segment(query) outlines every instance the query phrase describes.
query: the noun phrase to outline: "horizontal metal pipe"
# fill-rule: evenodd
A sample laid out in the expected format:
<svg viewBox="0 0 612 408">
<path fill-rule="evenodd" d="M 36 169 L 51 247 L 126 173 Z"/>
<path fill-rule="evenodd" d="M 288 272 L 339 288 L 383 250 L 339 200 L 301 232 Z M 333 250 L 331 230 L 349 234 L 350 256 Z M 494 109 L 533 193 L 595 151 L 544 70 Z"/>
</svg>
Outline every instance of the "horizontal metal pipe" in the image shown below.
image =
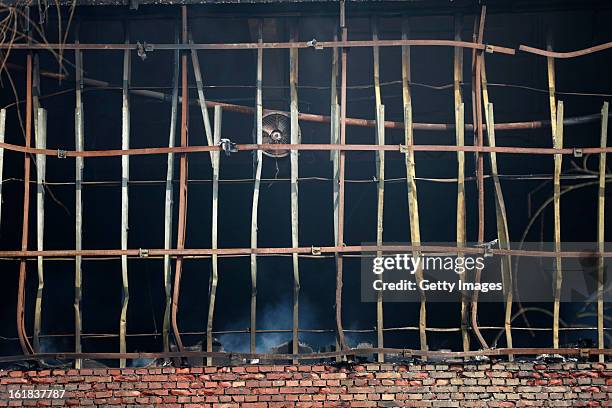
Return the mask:
<svg viewBox="0 0 612 408">
<path fill-rule="evenodd" d="M 258 254 L 265 255 L 296 254 L 339 253 L 372 252 L 380 251 L 387 253 L 417 251 L 431 253 L 457 253 L 458 246 L 424 245 L 363 245 L 361 246 L 344 246 L 300 247 L 296 248 L 288 247 L 257 248 L 181 249 L 128 249 L 68 250 L 48 250 L 38 251 L 30 250 L 0 251 L 0 258 L 18 258 L 42 256 L 47 257 L 71 257 L 75 256 L 90 257 L 121 256 L 139 256 L 143 258 L 150 256 L 176 255 L 181 256 L 204 255 L 243 255 Z M 460 252 L 468 254 L 481 254 L 490 253 L 494 255 L 507 255 L 531 257 L 545 257 L 580 258 L 585 256 L 585 251 L 544 251 L 509 249 L 493 249 L 488 250 L 478 247 L 462 247 Z M 612 258 L 612 252 L 590 252 L 589 255 L 595 257 Z"/>
<path fill-rule="evenodd" d="M 545 50 L 540 49 L 524 45 L 520 45 L 519 50 L 530 53 L 546 57 L 563 59 L 568 58 L 573 58 L 586 55 L 597 52 L 612 48 L 612 42 L 607 42 L 599 45 L 569 52 L 557 52 Z"/>
<path fill-rule="evenodd" d="M 333 144 L 240 144 L 235 146 L 238 151 L 269 150 L 298 150 L 321 151 L 389 151 L 406 152 L 410 151 L 433 152 L 454 152 L 458 151 L 492 153 L 553 155 L 555 154 L 574 155 L 578 149 L 583 154 L 612 153 L 612 147 L 560 148 L 562 149 L 536 147 L 480 146 L 432 145 L 417 145 L 409 146 L 403 145 Z M 165 147 L 139 148 L 122 150 L 118 149 L 79 151 L 48 149 L 40 149 L 5 143 L 0 143 L 0 147 L 10 151 L 33 154 L 42 154 L 50 156 L 81 157 L 109 157 L 129 155 L 150 155 L 174 153 L 198 153 L 223 150 L 220 146 L 187 146 Z"/>
<path fill-rule="evenodd" d="M 319 49 L 340 47 L 344 48 L 377 46 L 381 47 L 398 46 L 438 46 L 457 47 L 482 50 L 510 55 L 516 54 L 514 49 L 500 46 L 479 44 L 471 42 L 448 40 L 424 40 L 376 40 L 354 41 L 323 41 L 319 42 L 315 40 L 298 42 L 239 43 L 196 43 L 174 44 L 132 44 L 126 43 L 118 44 L 77 44 L 37 43 L 33 44 L 23 43 L 6 43 L 0 44 L 0 49 L 47 50 L 55 50 L 59 49 L 70 50 L 141 50 L 145 52 L 151 52 L 157 50 L 224 50 L 257 49 L 281 49 L 310 48 Z"/>
<path fill-rule="evenodd" d="M 361 348 L 357 349 L 348 349 L 331 352 L 318 352 L 299 354 L 276 354 L 254 353 L 189 351 L 177 352 L 135 353 L 41 353 L 28 355 L 0 356 L 0 363 L 50 359 L 68 360 L 83 359 L 143 359 L 166 358 L 202 358 L 206 357 L 219 358 L 230 358 L 270 360 L 288 360 L 297 359 L 302 360 L 327 359 L 344 356 L 350 356 L 369 355 L 377 353 L 394 354 L 407 358 L 416 357 L 439 358 L 443 359 L 479 357 L 483 356 L 530 355 L 552 354 L 563 355 L 612 355 L 612 349 L 582 348 L 504 348 L 457 352 L 420 350 L 391 348 Z"/>
</svg>

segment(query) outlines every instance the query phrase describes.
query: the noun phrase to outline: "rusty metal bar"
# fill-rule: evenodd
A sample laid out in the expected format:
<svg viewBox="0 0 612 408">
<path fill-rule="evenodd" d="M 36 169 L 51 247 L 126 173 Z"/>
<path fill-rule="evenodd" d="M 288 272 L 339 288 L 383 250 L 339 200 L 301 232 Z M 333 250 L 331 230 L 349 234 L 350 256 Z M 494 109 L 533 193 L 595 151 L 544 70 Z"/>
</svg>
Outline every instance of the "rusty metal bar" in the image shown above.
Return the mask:
<svg viewBox="0 0 612 408">
<path fill-rule="evenodd" d="M 180 175 L 179 198 L 178 228 L 177 237 L 177 249 L 184 249 L 185 245 L 185 241 L 187 204 L 187 186 L 188 168 L 187 155 L 183 154 L 180 158 Z M 176 343 L 179 351 L 183 351 L 183 345 L 178 327 L 177 316 L 180 292 L 180 287 L 183 259 L 180 255 L 176 260 L 174 283 L 171 310 L 171 322 Z M 181 84 L 182 88 L 181 121 L 181 147 L 186 147 L 188 143 L 188 90 L 187 67 L 187 54 L 181 55 Z M 187 43 L 187 10 L 186 6 L 181 6 L 182 18 L 182 39 L 183 43 Z"/>
<path fill-rule="evenodd" d="M 455 152 L 459 151 L 477 153 L 524 154 L 547 155 L 574 155 L 574 148 L 560 148 L 522 147 L 500 146 L 492 147 L 488 146 L 416 145 L 411 146 L 388 144 L 382 146 L 373 144 L 341 144 L 239 144 L 235 146 L 238 151 L 269 150 L 298 150 L 321 151 L 392 151 L 404 153 L 408 151 L 423 152 Z M 145 148 L 102 150 L 75 151 L 56 149 L 40 149 L 5 143 L 0 143 L 0 148 L 11 151 L 34 154 L 43 154 L 57 157 L 59 153 L 66 157 L 110 157 L 128 155 L 150 155 L 174 153 L 182 154 L 191 153 L 201 153 L 221 150 L 221 146 L 189 146 Z M 581 149 L 584 154 L 612 153 L 612 147 L 586 147 Z"/>
<path fill-rule="evenodd" d="M 318 247 L 314 246 L 294 248 L 290 247 L 255 248 L 220 248 L 215 250 L 208 248 L 156 249 L 148 249 L 148 258 L 172 255 L 179 257 L 192 256 L 202 256 L 216 254 L 223 256 L 240 255 L 247 256 L 252 254 L 263 255 L 281 255 L 294 253 L 312 255 L 314 249 L 322 254 L 366 252 L 374 252 L 381 251 L 387 253 L 402 251 L 408 252 L 417 251 L 430 253 L 437 252 L 457 253 L 458 249 L 456 246 L 426 245 L 401 245 L 387 244 L 382 246 L 372 245 L 354 245 L 324 246 Z M 138 257 L 142 254 L 142 249 L 105 249 L 93 250 L 46 250 L 42 251 L 26 250 L 12 250 L 0 251 L 0 258 L 22 258 L 44 256 L 48 258 L 69 257 L 79 256 L 92 258 L 124 255 Z M 576 251 L 541 251 L 510 249 L 498 249 L 492 248 L 488 253 L 495 255 L 506 255 L 532 257 L 565 258 L 577 258 L 584 257 L 584 252 Z M 485 254 L 485 249 L 478 247 L 463 247 L 460 251 L 467 254 Z M 593 256 L 600 256 L 604 258 L 612 258 L 612 252 L 596 252 Z"/>
<path fill-rule="evenodd" d="M 537 55 L 543 56 L 549 58 L 574 58 L 605 50 L 612 48 L 612 42 L 608 42 L 603 44 L 579 50 L 568 52 L 554 52 L 551 48 L 547 47 L 547 50 L 544 50 L 524 45 L 519 45 L 519 50 Z"/>
<path fill-rule="evenodd" d="M 4 148 L 0 147 L 0 221 L 1 219 L 2 195 L 2 188 L 4 183 L 3 180 L 4 154 Z M 0 143 L 3 143 L 5 139 L 6 119 L 6 109 L 0 109 Z"/>
<path fill-rule="evenodd" d="M 488 44 L 459 41 L 432 39 L 407 40 L 349 41 L 344 37 L 341 41 L 309 41 L 301 42 L 243 43 L 219 43 L 215 44 L 197 43 L 169 44 L 146 44 L 145 52 L 168 50 L 236 50 L 269 49 L 291 49 L 308 48 L 319 49 L 339 47 L 345 48 L 378 46 L 382 47 L 403 46 L 436 46 L 459 47 L 511 55 L 515 55 L 515 49 Z M 137 50 L 143 45 L 135 44 L 78 44 L 36 43 L 32 44 L 22 43 L 14 43 L 10 44 L 0 44 L 0 49 L 29 50 L 50 50 L 59 49 L 70 50 L 74 49 L 89 50 Z"/>
<path fill-rule="evenodd" d="M 343 260 L 342 255 L 339 251 L 336 256 L 336 262 L 337 266 L 336 271 L 335 314 L 337 333 L 337 341 L 339 350 L 344 350 L 347 348 L 342 323 L 342 297 L 343 275 Z M 340 151 L 338 168 L 339 176 L 338 203 L 338 246 L 344 246 L 344 210 L 345 188 L 345 151 Z M 341 62 L 340 129 L 340 145 L 346 144 L 346 104 L 347 100 L 346 96 L 347 74 L 347 48 L 341 48 Z M 346 41 L 348 35 L 345 18 L 345 0 L 340 0 L 340 25 L 342 40 Z"/>
<path fill-rule="evenodd" d="M 599 179 L 598 202 L 598 248 L 600 252 L 604 249 L 605 235 L 605 188 L 606 166 L 606 154 L 601 152 L 599 160 Z M 604 259 L 600 258 L 598 264 L 598 279 L 597 302 L 597 309 L 598 349 L 605 349 L 604 332 L 604 276 L 605 266 Z M 600 143 L 601 147 L 607 147 L 608 119 L 609 103 L 604 101 L 601 114 L 602 114 Z M 604 358 L 600 355 L 599 360 L 600 364 L 604 362 Z"/>
<path fill-rule="evenodd" d="M 25 326 L 25 283 L 27 271 L 26 260 L 22 258 L 20 262 L 18 284 L 16 316 L 17 331 L 21 346 L 24 354 L 29 354 L 33 352 L 32 347 L 27 337 Z M 31 166 L 30 155 L 24 154 L 24 182 L 22 235 L 21 246 L 22 251 L 26 251 L 28 246 L 29 215 L 30 193 L 30 178 Z M 28 52 L 27 59 L 27 70 L 26 76 L 27 80 L 26 89 L 25 147 L 29 148 L 31 143 L 32 123 L 32 54 Z"/>
</svg>

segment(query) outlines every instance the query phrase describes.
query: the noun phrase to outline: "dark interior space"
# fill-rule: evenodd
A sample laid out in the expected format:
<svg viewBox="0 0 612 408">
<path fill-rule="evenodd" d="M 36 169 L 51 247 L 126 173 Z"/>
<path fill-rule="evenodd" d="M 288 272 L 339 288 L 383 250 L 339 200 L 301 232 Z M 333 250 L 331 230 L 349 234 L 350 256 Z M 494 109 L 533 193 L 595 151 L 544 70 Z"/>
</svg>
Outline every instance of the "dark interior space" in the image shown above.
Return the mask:
<svg viewBox="0 0 612 408">
<path fill-rule="evenodd" d="M 483 43 L 518 49 L 519 44 L 545 49 L 548 35 L 555 51 L 577 50 L 610 41 L 612 8 L 607 2 L 567 2 L 539 1 L 532 5 L 526 2 L 489 2 Z M 295 27 L 300 41 L 333 41 L 338 27 L 337 2 L 287 2 L 270 4 L 189 4 L 188 25 L 193 43 L 257 43 L 257 23 L 263 21 L 263 42 L 286 42 Z M 402 19 L 408 18 L 411 39 L 453 39 L 455 18 L 462 16 L 462 40 L 472 41 L 474 21 L 480 10 L 476 2 L 347 2 L 348 40 L 372 40 L 372 20 L 377 18 L 380 39 L 401 39 Z M 174 44 L 180 24 L 180 6 L 140 4 L 135 11 L 126 5 L 77 6 L 65 42 L 100 43 Z M 546 58 L 519 51 L 514 56 L 485 52 L 489 99 L 495 106 L 495 123 L 550 120 Z M 84 150 L 121 149 L 123 52 L 116 50 L 84 50 L 83 76 L 108 83 L 106 87 L 85 86 L 83 93 L 84 119 Z M 121 259 L 114 257 L 82 259 L 82 351 L 117 352 L 122 299 Z M 121 157 L 84 158 L 82 249 L 117 249 L 121 247 Z M 415 152 L 422 243 L 456 242 L 457 156 L 455 152 Z M 167 154 L 129 157 L 129 249 L 163 248 Z M 510 241 L 519 243 L 535 210 L 553 195 L 553 155 L 497 154 L 497 159 L 508 219 Z M 165 301 L 162 257 L 128 259 L 130 297 L 127 315 L 127 351 L 161 351 Z M 299 152 L 299 246 L 334 246 L 333 169 L 329 151 L 303 150 Z M 453 47 L 412 46 L 410 50 L 413 115 L 415 122 L 453 124 Z M 221 156 L 218 211 L 218 248 L 250 248 L 254 152 L 241 151 Z M 299 329 L 323 329 L 327 332 L 300 332 L 300 340 L 317 350 L 334 346 L 335 263 L 333 254 L 300 256 Z M 291 338 L 293 278 L 291 254 L 258 256 L 257 329 L 288 331 L 257 334 L 257 351 L 263 353 Z M 556 59 L 556 99 L 564 101 L 565 119 L 598 114 L 612 95 L 611 52 L 607 50 L 573 59 Z M 250 256 L 220 256 L 213 330 L 226 351 L 249 352 Z M 45 260 L 41 352 L 74 351 L 74 260 L 68 257 Z M 206 100 L 255 107 L 257 50 L 198 50 Z M 376 242 L 377 205 L 376 152 L 347 151 L 344 244 L 359 245 Z M 562 242 L 594 242 L 597 238 L 598 159 L 593 155 L 584 172 L 582 158 L 564 157 L 561 187 L 587 184 L 563 195 L 561 202 Z M 75 249 L 75 158 L 46 158 L 44 250 Z M 264 156 L 259 200 L 258 247 L 291 247 L 290 159 Z M 75 150 L 75 51 L 63 50 L 65 80 L 40 76 L 40 105 L 47 110 L 47 148 Z M 211 256 L 184 258 L 178 320 L 186 346 L 206 340 Z M 212 168 L 209 153 L 189 154 L 186 248 L 211 248 Z M 300 113 L 329 115 L 332 49 L 299 49 L 298 106 Z M 360 300 L 360 257 L 344 257 L 343 318 L 348 346 L 376 342 L 376 324 L 376 304 Z M 384 243 L 411 243 L 404 153 L 387 151 L 385 173 Z M 5 149 L 2 183 L 0 250 L 21 250 L 24 154 Z M 130 94 L 130 148 L 168 147 L 171 116 L 171 102 Z M 12 49 L 1 77 L 0 105 L 6 108 L 6 144 L 23 145 L 26 50 Z M 347 117 L 375 119 L 372 47 L 352 47 L 347 52 Z M 142 58 L 131 51 L 131 90 L 152 90 L 172 95 L 175 52 L 155 49 Z M 19 259 L 1 259 L 0 355 L 21 354 L 15 325 Z M 263 50 L 263 109 L 290 111 L 289 49 Z M 403 122 L 401 47 L 380 47 L 380 90 L 387 120 Z M 474 153 L 466 153 L 466 241 L 478 242 L 478 209 Z M 241 145 L 253 142 L 255 116 L 223 109 L 221 136 Z M 497 146 L 552 147 L 550 126 L 534 129 L 496 131 Z M 189 59 L 188 145 L 207 145 L 193 69 Z M 599 147 L 600 120 L 564 128 L 564 148 Z M 419 303 L 388 303 L 384 309 L 384 327 L 419 326 Z M 428 304 L 427 326 L 443 328 L 459 327 L 460 301 Z M 31 336 L 38 281 L 35 257 L 27 261 L 25 327 Z M 526 242 L 553 242 L 553 205 L 548 205 L 526 235 Z M 485 242 L 497 238 L 494 189 L 491 178 L 485 178 Z M 299 122 L 302 143 L 330 143 L 330 123 Z M 419 332 L 414 330 L 386 330 L 385 347 L 419 348 Z M 463 49 L 463 93 L 466 123 L 472 123 L 471 50 Z M 462 349 L 461 331 L 428 333 L 429 350 Z M 455 131 L 414 130 L 415 144 L 455 145 Z M 551 346 L 550 331 L 515 331 L 514 347 Z M 46 41 L 55 44 L 61 23 L 63 36 L 70 8 L 62 5 L 62 23 L 51 8 L 43 24 Z M 503 326 L 504 304 L 481 304 L 478 322 L 483 326 Z M 346 126 L 346 144 L 375 144 L 377 136 L 373 127 Z M 36 249 L 36 168 L 33 160 L 28 249 Z M 561 318 L 568 324 L 594 326 L 597 318 L 577 318 L 581 304 L 562 303 Z M 173 249 L 177 246 L 179 157 L 174 158 Z M 561 346 L 598 338 L 596 331 L 561 331 Z M 56 54 L 36 50 L 41 72 L 60 73 Z M 386 144 L 404 144 L 403 129 L 385 129 Z M 551 327 L 552 317 L 535 313 L 529 317 L 533 327 Z M 490 345 L 499 329 L 482 330 Z M 473 145 L 473 132 L 465 131 L 466 145 Z M 485 154 L 484 174 L 490 174 L 490 160 Z M 525 305 L 552 310 L 552 304 Z M 612 203 L 606 190 L 606 215 Z M 606 237 L 612 232 L 609 221 L 605 227 Z M 179 130 L 172 136 L 179 145 Z M 479 346 L 472 333 L 472 348 Z"/>
</svg>

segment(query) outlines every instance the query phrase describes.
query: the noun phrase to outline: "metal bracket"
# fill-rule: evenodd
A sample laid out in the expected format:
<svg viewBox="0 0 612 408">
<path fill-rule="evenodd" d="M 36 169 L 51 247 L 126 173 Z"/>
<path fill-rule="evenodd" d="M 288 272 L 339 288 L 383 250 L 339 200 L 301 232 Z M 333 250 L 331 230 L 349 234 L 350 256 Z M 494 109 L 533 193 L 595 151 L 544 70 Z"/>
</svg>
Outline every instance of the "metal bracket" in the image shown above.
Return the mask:
<svg viewBox="0 0 612 408">
<path fill-rule="evenodd" d="M 583 157 L 583 150 L 580 148 L 574 148 L 573 151 L 573 156 L 577 158 L 579 158 Z"/>
<path fill-rule="evenodd" d="M 317 256 L 321 255 L 321 248 L 319 247 L 311 246 L 311 254 Z"/>
<path fill-rule="evenodd" d="M 153 46 L 148 44 L 145 42 L 143 43 L 137 42 L 137 55 L 144 61 L 147 57 L 146 53 L 148 52 L 152 52 L 153 50 Z"/>
<path fill-rule="evenodd" d="M 480 248 L 484 248 L 484 257 L 492 257 L 493 255 L 491 251 L 491 250 L 493 246 L 498 244 L 499 240 L 497 238 L 493 240 L 485 243 L 475 245 L 475 247 Z"/>
<path fill-rule="evenodd" d="M 319 45 L 316 39 L 312 39 L 306 43 L 308 47 L 311 47 L 317 50 L 321 50 L 324 48 L 320 45 Z"/>
<path fill-rule="evenodd" d="M 485 48 L 484 49 L 486 53 L 494 53 L 494 48 L 488 44 L 484 44 Z"/>
<path fill-rule="evenodd" d="M 149 256 L 149 250 L 147 249 L 139 248 L 139 257 L 141 258 L 145 258 Z"/>
<path fill-rule="evenodd" d="M 61 149 L 58 149 L 57 152 L 57 157 L 61 159 L 67 158 L 66 157 L 66 151 Z"/>
<path fill-rule="evenodd" d="M 579 354 L 580 358 L 584 359 L 588 359 L 590 355 L 590 348 L 582 348 L 579 350 Z"/>
<path fill-rule="evenodd" d="M 232 142 L 230 139 L 226 138 L 221 138 L 219 144 L 218 144 L 224 152 L 226 156 L 230 156 L 231 152 L 232 153 L 238 152 L 237 145 L 237 144 Z"/>
<path fill-rule="evenodd" d="M 409 146 L 400 144 L 399 147 L 400 152 L 405 154 L 410 152 L 411 148 L 410 150 Z"/>
</svg>

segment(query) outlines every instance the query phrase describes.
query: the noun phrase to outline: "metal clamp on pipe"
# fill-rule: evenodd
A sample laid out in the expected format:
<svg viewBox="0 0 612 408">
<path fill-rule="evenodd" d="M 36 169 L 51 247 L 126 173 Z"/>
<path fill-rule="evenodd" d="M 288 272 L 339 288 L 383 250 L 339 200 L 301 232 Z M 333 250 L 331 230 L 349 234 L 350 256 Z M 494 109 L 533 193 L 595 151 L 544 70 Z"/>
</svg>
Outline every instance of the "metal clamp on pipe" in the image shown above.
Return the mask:
<svg viewBox="0 0 612 408">
<path fill-rule="evenodd" d="M 153 47 L 152 45 L 148 44 L 145 42 L 143 43 L 137 42 L 137 54 L 143 61 L 147 58 L 146 52 L 152 52 L 154 48 Z"/>
<path fill-rule="evenodd" d="M 232 142 L 230 139 L 226 138 L 221 138 L 219 144 L 218 144 L 224 152 L 226 156 L 230 156 L 232 152 L 233 153 L 238 152 L 237 145 L 237 144 Z"/>
<path fill-rule="evenodd" d="M 485 243 L 480 244 L 476 244 L 475 247 L 480 248 L 484 248 L 484 257 L 489 257 L 493 256 L 491 250 L 493 246 L 498 244 L 499 240 L 497 238 L 493 240 Z"/>
<path fill-rule="evenodd" d="M 147 258 L 149 255 L 149 250 L 147 249 L 139 248 L 139 257 L 142 258 Z"/>
<path fill-rule="evenodd" d="M 312 39 L 306 43 L 308 47 L 311 47 L 317 50 L 322 50 L 323 48 L 323 47 L 319 45 L 317 40 L 316 39 Z"/>
<path fill-rule="evenodd" d="M 61 159 L 67 158 L 66 157 L 66 151 L 62 149 L 58 149 L 57 152 L 57 157 Z"/>
</svg>

